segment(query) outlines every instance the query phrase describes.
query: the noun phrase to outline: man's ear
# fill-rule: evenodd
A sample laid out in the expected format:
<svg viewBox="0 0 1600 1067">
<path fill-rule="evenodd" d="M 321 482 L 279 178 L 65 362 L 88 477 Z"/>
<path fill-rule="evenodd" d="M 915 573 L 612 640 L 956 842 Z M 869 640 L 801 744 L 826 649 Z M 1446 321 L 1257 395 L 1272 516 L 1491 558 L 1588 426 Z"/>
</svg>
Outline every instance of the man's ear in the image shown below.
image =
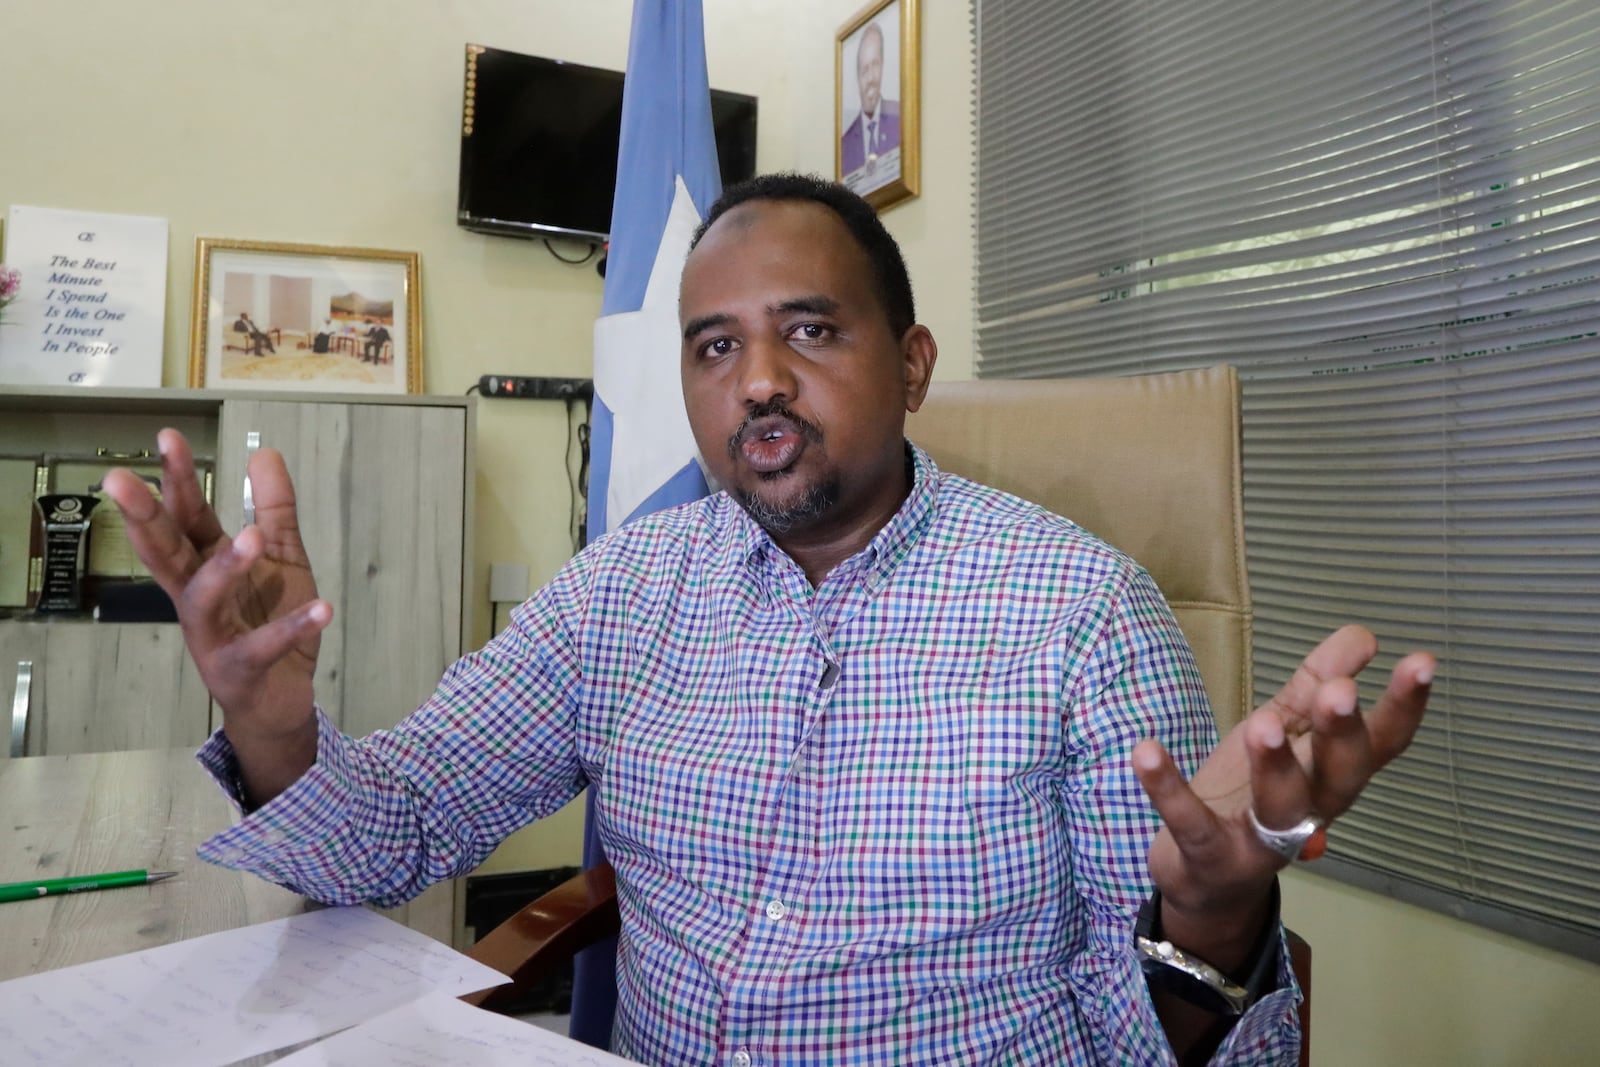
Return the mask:
<svg viewBox="0 0 1600 1067">
<path fill-rule="evenodd" d="M 902 358 L 904 362 L 906 394 L 905 399 L 907 411 L 913 413 L 919 409 L 927 392 L 937 358 L 937 345 L 930 330 L 925 326 L 917 324 L 909 328 L 901 338 Z"/>
</svg>

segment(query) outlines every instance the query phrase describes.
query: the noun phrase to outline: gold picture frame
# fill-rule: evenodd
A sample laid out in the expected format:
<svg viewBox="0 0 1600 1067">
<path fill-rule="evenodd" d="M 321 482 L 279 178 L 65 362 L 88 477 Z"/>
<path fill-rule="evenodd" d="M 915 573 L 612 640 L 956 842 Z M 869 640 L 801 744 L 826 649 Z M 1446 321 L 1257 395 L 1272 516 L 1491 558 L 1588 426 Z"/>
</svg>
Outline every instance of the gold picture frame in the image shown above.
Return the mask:
<svg viewBox="0 0 1600 1067">
<path fill-rule="evenodd" d="M 865 197 L 880 212 L 920 193 L 920 0 L 873 0 L 842 27 L 836 36 L 835 178 Z M 890 86 L 898 86 L 898 100 L 888 96 Z"/>
<path fill-rule="evenodd" d="M 423 391 L 420 315 L 420 256 L 415 252 L 201 237 L 197 238 L 188 381 L 190 387 L 338 393 L 416 394 Z"/>
</svg>

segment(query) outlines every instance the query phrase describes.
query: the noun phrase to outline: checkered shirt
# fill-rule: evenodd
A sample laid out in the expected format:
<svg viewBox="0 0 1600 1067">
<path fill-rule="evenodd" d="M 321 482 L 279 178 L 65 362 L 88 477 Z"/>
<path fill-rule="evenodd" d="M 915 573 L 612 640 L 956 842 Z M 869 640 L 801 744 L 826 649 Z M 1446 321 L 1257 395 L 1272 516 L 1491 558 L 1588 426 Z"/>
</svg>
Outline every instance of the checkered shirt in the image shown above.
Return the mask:
<svg viewBox="0 0 1600 1067">
<path fill-rule="evenodd" d="M 1142 737 L 1158 737 L 1189 774 L 1215 742 L 1214 727 L 1191 653 L 1147 573 L 1073 524 L 1032 504 L 940 471 L 914 448 L 915 488 L 891 523 L 817 588 L 724 493 L 640 520 L 595 543 L 517 610 L 502 635 L 452 666 L 429 702 L 395 729 L 352 741 L 321 720 L 317 765 L 285 793 L 201 847 L 203 858 L 253 871 L 328 903 L 396 903 L 479 864 L 506 835 L 594 787 L 601 839 L 616 872 L 622 918 L 614 1047 L 620 1055 L 657 1065 L 1156 1064 L 1172 1062 L 1131 944 L 1136 909 L 1151 889 L 1145 855 L 1159 822 L 1129 767 L 1130 748 Z M 1281 960 L 1279 989 L 1248 1011 L 1217 1055 L 1219 1064 L 1294 1063 L 1298 1041 L 1293 979 Z M 232 753 L 220 732 L 200 754 L 218 781 L 234 781 Z"/>
</svg>

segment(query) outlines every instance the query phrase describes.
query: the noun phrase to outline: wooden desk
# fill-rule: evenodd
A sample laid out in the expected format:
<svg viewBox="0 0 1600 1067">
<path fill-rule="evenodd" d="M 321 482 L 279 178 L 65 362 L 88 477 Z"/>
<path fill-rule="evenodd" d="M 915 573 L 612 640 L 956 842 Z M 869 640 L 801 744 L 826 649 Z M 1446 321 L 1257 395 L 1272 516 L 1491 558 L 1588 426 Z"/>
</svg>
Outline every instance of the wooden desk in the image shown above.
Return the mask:
<svg viewBox="0 0 1600 1067">
<path fill-rule="evenodd" d="M 178 877 L 154 885 L 94 891 L 0 904 L 0 980 L 81 963 L 298 913 L 311 906 L 304 898 L 254 877 L 205 863 L 194 855 L 198 843 L 231 824 L 236 813 L 187 748 L 0 759 L 0 883 L 138 869 L 178 871 Z"/>
</svg>

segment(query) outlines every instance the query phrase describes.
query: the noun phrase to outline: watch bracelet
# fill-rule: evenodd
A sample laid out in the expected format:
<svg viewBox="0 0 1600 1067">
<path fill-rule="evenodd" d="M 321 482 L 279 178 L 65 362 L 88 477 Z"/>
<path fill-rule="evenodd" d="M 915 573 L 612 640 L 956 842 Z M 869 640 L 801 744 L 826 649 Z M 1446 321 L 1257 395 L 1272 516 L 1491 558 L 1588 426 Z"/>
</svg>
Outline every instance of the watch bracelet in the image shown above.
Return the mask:
<svg viewBox="0 0 1600 1067">
<path fill-rule="evenodd" d="M 1250 955 L 1240 969 L 1244 980 L 1237 980 L 1205 960 L 1174 945 L 1163 937 L 1160 927 L 1160 891 L 1156 889 L 1140 910 L 1134 940 L 1141 967 L 1152 987 L 1168 991 L 1184 1000 L 1220 1014 L 1239 1015 L 1263 997 L 1278 988 L 1277 975 L 1281 941 L 1281 895 L 1276 879 L 1272 888 L 1268 919 Z"/>
<path fill-rule="evenodd" d="M 1155 979 L 1157 986 L 1219 1013 L 1238 1015 L 1243 1013 L 1250 1003 L 1249 992 L 1245 987 L 1234 982 L 1212 965 L 1164 940 L 1158 942 L 1139 935 L 1135 942 L 1147 977 Z M 1205 990 L 1196 989 L 1193 996 L 1181 985 L 1163 979 L 1173 977 L 1170 972 L 1163 974 L 1160 968 L 1167 968 L 1180 973 Z"/>
</svg>

